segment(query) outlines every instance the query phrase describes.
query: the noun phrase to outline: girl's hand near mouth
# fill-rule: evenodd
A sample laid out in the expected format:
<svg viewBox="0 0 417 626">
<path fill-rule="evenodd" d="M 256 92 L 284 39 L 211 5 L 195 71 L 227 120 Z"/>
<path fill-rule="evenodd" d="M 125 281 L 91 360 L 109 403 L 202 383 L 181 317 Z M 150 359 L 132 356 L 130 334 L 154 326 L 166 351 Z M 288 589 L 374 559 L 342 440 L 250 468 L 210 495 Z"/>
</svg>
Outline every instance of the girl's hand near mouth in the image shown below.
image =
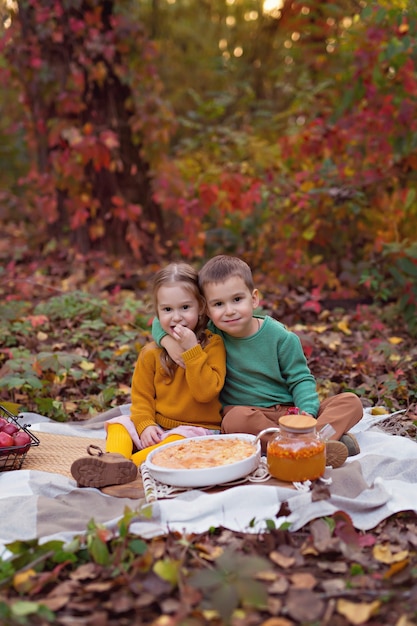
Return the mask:
<svg viewBox="0 0 417 626">
<path fill-rule="evenodd" d="M 184 351 L 188 350 L 199 344 L 198 343 L 196 336 L 194 332 L 188 328 L 179 324 L 172 329 L 172 335 L 174 338 L 180 345 Z"/>
</svg>

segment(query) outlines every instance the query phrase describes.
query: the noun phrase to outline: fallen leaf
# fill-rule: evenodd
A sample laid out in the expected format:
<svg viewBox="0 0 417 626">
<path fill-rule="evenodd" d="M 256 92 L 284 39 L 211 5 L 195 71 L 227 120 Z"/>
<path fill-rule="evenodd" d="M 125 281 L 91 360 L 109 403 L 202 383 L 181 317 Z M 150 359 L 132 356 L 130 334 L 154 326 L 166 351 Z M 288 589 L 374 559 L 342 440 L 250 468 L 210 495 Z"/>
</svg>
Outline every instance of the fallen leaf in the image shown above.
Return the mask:
<svg viewBox="0 0 417 626">
<path fill-rule="evenodd" d="M 18 593 L 28 593 L 33 586 L 34 580 L 37 575 L 35 570 L 31 569 L 27 569 L 16 573 L 13 577 L 13 586 Z"/>
<path fill-rule="evenodd" d="M 346 335 L 350 335 L 353 333 L 352 332 L 348 326 L 346 319 L 342 319 L 337 325 L 337 328 L 341 331 Z"/>
<path fill-rule="evenodd" d="M 261 623 L 261 626 L 293 626 L 293 622 L 288 620 L 284 618 L 276 617 L 272 617 L 274 618 L 270 618 L 265 621 Z"/>
<path fill-rule="evenodd" d="M 277 551 L 274 551 L 270 553 L 269 558 L 270 558 L 272 562 L 281 567 L 284 569 L 286 569 L 292 566 L 295 562 L 295 558 L 286 556 L 281 553 Z"/>
<path fill-rule="evenodd" d="M 199 556 L 204 559 L 210 561 L 215 561 L 223 552 L 223 548 L 220 546 L 211 546 L 208 544 L 196 544 L 195 548 L 199 550 Z"/>
<path fill-rule="evenodd" d="M 41 326 L 49 322 L 49 318 L 47 316 L 43 315 L 29 315 L 26 319 L 29 321 L 33 329 L 39 326 Z"/>
<path fill-rule="evenodd" d="M 347 618 L 350 623 L 358 626 L 367 622 L 372 616 L 376 614 L 381 604 L 379 601 L 374 601 L 370 603 L 355 603 L 343 599 L 339 599 L 336 604 L 336 608 L 337 612 Z"/>
<path fill-rule="evenodd" d="M 319 620 L 323 614 L 325 606 L 324 602 L 314 593 L 310 590 L 299 589 L 289 590 L 285 607 L 290 617 L 300 622 L 306 622 L 311 623 Z"/>
<path fill-rule="evenodd" d="M 402 338 L 393 336 L 388 339 L 389 343 L 394 344 L 392 345 L 397 345 L 403 342 L 403 340 Z"/>
<path fill-rule="evenodd" d="M 317 585 L 317 580 L 312 574 L 304 572 L 294 573 L 296 574 L 291 575 L 290 579 L 293 586 L 293 588 L 300 589 L 312 589 Z"/>
<path fill-rule="evenodd" d="M 87 361 L 86 360 L 82 360 L 80 364 L 80 368 L 85 371 L 90 371 L 94 370 L 95 366 L 95 364 Z"/>
<path fill-rule="evenodd" d="M 409 552 L 405 550 L 399 552 L 393 553 L 389 545 L 385 544 L 376 544 L 373 549 L 373 557 L 378 561 L 387 564 L 397 563 L 405 560 L 409 556 Z"/>
<path fill-rule="evenodd" d="M 384 575 L 383 578 L 385 579 L 389 579 L 407 567 L 409 563 L 409 559 L 405 559 L 402 561 L 393 563 L 388 570 Z"/>
</svg>

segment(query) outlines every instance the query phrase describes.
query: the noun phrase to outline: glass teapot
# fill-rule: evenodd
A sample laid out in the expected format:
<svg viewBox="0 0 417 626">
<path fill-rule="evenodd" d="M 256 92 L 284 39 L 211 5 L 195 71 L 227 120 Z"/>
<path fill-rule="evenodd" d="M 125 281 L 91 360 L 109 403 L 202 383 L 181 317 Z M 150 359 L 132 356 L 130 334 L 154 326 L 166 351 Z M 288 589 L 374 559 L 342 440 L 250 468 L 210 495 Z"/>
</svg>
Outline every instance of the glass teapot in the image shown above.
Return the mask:
<svg viewBox="0 0 417 626">
<path fill-rule="evenodd" d="M 266 428 L 257 435 L 256 442 L 264 435 L 276 433 L 275 437 L 270 439 L 267 445 L 267 462 L 269 473 L 279 480 L 287 482 L 302 482 L 308 480 L 315 480 L 324 474 L 326 463 L 325 443 L 335 431 L 330 425 L 326 425 L 318 434 L 316 430 L 316 421 L 313 417 L 299 414 L 287 414 L 278 419 L 279 427 Z"/>
</svg>

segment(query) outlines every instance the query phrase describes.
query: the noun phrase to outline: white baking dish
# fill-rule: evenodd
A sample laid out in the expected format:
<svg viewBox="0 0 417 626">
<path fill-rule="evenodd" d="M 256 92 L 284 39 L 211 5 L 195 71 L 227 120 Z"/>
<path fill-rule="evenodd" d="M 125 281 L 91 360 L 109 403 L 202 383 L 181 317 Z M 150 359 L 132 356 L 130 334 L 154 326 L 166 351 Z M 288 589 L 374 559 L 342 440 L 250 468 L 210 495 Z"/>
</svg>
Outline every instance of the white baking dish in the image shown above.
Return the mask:
<svg viewBox="0 0 417 626">
<path fill-rule="evenodd" d="M 259 442 L 255 443 L 255 436 L 247 434 L 237 433 L 236 434 L 218 435 L 211 435 L 204 437 L 197 437 L 185 439 L 169 443 L 159 447 L 150 452 L 145 462 L 151 476 L 162 483 L 178 487 L 190 487 L 195 488 L 219 485 L 240 479 L 251 473 L 258 467 L 261 454 L 261 447 Z M 156 465 L 151 461 L 155 454 L 163 449 L 180 445 L 192 446 L 194 441 L 211 440 L 221 439 L 242 439 L 253 444 L 253 455 L 239 461 L 227 464 L 201 469 L 178 469 L 166 468 L 159 465 Z"/>
</svg>

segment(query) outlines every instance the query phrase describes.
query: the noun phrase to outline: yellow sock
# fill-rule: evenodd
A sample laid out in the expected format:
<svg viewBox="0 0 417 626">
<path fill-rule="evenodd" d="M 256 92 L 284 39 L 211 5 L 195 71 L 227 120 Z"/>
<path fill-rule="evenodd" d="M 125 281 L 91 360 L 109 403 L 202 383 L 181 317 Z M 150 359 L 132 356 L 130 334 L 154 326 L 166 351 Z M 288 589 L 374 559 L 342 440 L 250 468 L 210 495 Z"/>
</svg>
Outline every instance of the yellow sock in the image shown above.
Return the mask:
<svg viewBox="0 0 417 626">
<path fill-rule="evenodd" d="M 139 467 L 146 459 L 149 453 L 153 450 L 167 443 L 186 438 L 182 436 L 176 434 L 167 436 L 164 440 L 159 443 L 145 448 L 135 453 L 131 456 L 131 460 L 135 463 L 135 465 Z"/>
<path fill-rule="evenodd" d="M 131 459 L 133 448 L 133 443 L 130 435 L 125 427 L 120 424 L 115 423 L 108 425 L 106 444 L 106 452 L 110 452 L 122 454 L 124 456 L 128 459 Z"/>
</svg>

